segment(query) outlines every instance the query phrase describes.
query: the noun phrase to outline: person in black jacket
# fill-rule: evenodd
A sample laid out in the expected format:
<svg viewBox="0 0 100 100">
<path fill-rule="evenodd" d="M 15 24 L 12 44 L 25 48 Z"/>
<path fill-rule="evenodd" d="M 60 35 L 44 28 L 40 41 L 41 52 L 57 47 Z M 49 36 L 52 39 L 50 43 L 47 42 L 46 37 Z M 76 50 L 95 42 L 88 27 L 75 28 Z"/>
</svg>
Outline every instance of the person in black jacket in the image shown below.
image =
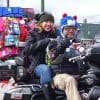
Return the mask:
<svg viewBox="0 0 100 100">
<path fill-rule="evenodd" d="M 58 36 L 57 37 L 55 41 L 50 42 L 48 47 L 50 52 L 51 51 L 52 51 L 51 54 L 51 62 L 52 66 L 51 67 L 54 73 L 56 73 L 57 70 L 57 73 L 62 73 L 67 72 L 69 74 L 78 74 L 80 73 L 77 65 L 77 62 L 70 62 L 69 63 L 68 58 L 76 56 L 82 52 L 83 50 L 84 52 L 84 48 L 81 43 L 78 37 L 77 36 L 78 23 L 76 17 L 77 16 L 65 16 L 61 19 L 60 26 L 59 31 L 60 29 L 60 35 Z M 48 53 L 48 54 L 50 58 L 49 51 Z M 60 65 L 62 66 L 60 69 Z M 54 48 L 54 52 L 53 50 Z"/>
<path fill-rule="evenodd" d="M 52 44 L 47 47 L 53 51 L 54 47 L 55 48 L 55 52 L 52 52 L 54 53 L 54 56 L 51 51 L 51 56 L 48 56 L 52 58 L 51 63 L 51 68 L 54 74 L 54 76 L 52 80 L 52 85 L 53 89 L 55 87 L 57 88 L 65 91 L 67 98 L 67 100 L 81 100 L 81 98 L 78 91 L 77 87 L 77 83 L 76 79 L 78 78 L 80 74 L 83 74 L 79 71 L 84 71 L 79 69 L 81 69 L 79 65 L 81 65 L 81 67 L 84 68 L 81 64 L 81 63 L 80 59 L 78 62 L 71 62 L 68 60 L 71 56 L 72 57 L 79 55 L 79 54 L 84 52 L 84 47 L 82 47 L 82 46 L 78 38 L 77 39 L 77 34 L 76 34 L 78 26 L 77 17 L 75 16 L 70 16 L 66 15 L 65 17 L 65 14 L 61 20 L 60 25 L 60 33 L 61 33 L 59 37 L 57 38 L 55 42 L 54 41 L 50 43 Z M 70 46 L 66 45 L 66 42 L 62 42 L 63 40 L 67 40 L 66 39 L 70 41 Z M 56 57 L 55 55 L 56 54 Z"/>
<path fill-rule="evenodd" d="M 26 68 L 26 72 L 28 75 L 32 74 L 36 74 L 34 75 L 40 78 L 40 83 L 42 86 L 43 91 L 47 100 L 50 100 L 50 96 L 48 96 L 48 92 L 47 91 L 48 85 L 47 85 L 50 81 L 52 77 L 52 73 L 50 67 L 49 68 L 47 64 L 46 66 L 45 59 L 46 47 L 48 46 L 49 42 L 55 40 L 53 39 L 57 37 L 57 33 L 54 25 L 54 18 L 52 14 L 46 12 L 41 14 L 40 13 L 40 17 L 38 22 L 37 22 L 33 31 L 29 33 L 28 34 L 26 41 L 26 45 L 23 51 L 24 51 L 24 53 L 22 53 L 27 55 L 29 59 L 28 64 L 25 64 Z M 29 78 L 26 78 L 25 76 L 21 78 L 20 81 L 24 81 L 24 82 L 26 81 L 27 83 L 28 79 Z M 29 77 L 30 79 L 30 76 Z"/>
</svg>

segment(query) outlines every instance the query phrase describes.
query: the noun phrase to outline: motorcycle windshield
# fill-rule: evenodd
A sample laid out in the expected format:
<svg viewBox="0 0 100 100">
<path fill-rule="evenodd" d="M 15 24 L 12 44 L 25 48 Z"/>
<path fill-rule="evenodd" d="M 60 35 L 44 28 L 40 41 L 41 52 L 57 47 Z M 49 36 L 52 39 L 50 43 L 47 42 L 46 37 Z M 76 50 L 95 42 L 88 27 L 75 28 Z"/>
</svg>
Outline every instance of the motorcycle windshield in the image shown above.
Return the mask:
<svg viewBox="0 0 100 100">
<path fill-rule="evenodd" d="M 96 34 L 95 37 L 95 41 L 100 43 L 100 32 Z"/>
</svg>

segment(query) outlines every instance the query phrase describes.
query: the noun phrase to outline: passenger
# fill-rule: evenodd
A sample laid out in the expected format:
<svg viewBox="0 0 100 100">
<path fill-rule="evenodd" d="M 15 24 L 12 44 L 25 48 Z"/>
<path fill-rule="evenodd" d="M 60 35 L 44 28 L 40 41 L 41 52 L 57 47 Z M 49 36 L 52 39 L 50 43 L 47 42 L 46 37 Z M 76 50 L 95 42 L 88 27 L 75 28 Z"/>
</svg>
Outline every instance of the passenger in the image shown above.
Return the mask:
<svg viewBox="0 0 100 100">
<path fill-rule="evenodd" d="M 36 76 L 40 78 L 40 83 L 42 86 L 43 91 L 45 95 L 46 100 L 51 100 L 48 92 L 48 85 L 47 85 L 50 81 L 52 77 L 50 66 L 49 68 L 47 64 L 46 66 L 45 60 L 46 48 L 48 46 L 49 42 L 55 40 L 53 39 L 57 37 L 57 35 L 56 30 L 54 26 L 54 16 L 51 14 L 46 12 L 41 14 L 39 20 L 36 24 L 33 32 L 29 33 L 26 40 L 26 45 L 23 51 L 24 51 L 24 55 L 25 53 L 30 59 L 29 64 L 29 68 L 28 66 L 26 75 L 23 76 L 20 80 L 20 81 L 27 82 L 29 79 L 32 73 L 36 75 Z"/>
<path fill-rule="evenodd" d="M 67 100 L 81 100 L 81 98 L 78 91 L 77 87 L 77 83 L 75 78 L 72 76 L 78 76 L 80 73 L 80 68 L 78 66 L 78 62 L 70 62 L 69 63 L 68 58 L 75 56 L 75 53 L 77 53 L 73 51 L 75 51 L 79 52 L 79 53 L 84 51 L 84 48 L 80 46 L 79 41 L 80 40 L 76 37 L 76 33 L 78 26 L 77 18 L 75 15 L 74 17 L 70 16 L 64 14 L 63 18 L 61 19 L 60 26 L 60 32 L 61 34 L 57 41 L 55 41 L 57 42 L 52 41 L 48 48 L 53 50 L 52 48 L 54 47 L 55 48 L 55 52 L 56 52 L 52 57 L 51 55 L 51 67 L 53 72 L 55 76 L 53 77 L 52 86 L 60 89 L 65 91 L 67 98 Z M 70 46 L 68 47 L 65 42 L 61 42 L 66 39 L 69 40 L 70 42 Z M 59 40 L 59 43 L 56 43 L 58 42 Z M 68 41 L 67 42 L 68 45 Z M 52 53 L 50 54 L 52 55 Z M 81 67 L 83 67 L 82 65 Z M 56 57 L 55 55 L 56 54 Z"/>
</svg>

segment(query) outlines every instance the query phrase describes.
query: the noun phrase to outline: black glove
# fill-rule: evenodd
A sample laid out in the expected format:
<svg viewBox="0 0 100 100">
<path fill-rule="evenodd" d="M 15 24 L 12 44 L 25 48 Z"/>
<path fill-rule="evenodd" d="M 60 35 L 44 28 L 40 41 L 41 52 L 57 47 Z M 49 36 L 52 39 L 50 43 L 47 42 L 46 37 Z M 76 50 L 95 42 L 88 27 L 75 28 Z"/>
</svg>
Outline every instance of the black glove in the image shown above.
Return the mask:
<svg viewBox="0 0 100 100">
<path fill-rule="evenodd" d="M 65 38 L 66 39 L 61 39 L 59 42 L 61 43 L 58 43 L 57 50 L 58 53 L 60 54 L 64 53 L 65 49 L 69 47 L 70 46 L 70 42 L 69 39 Z"/>
</svg>

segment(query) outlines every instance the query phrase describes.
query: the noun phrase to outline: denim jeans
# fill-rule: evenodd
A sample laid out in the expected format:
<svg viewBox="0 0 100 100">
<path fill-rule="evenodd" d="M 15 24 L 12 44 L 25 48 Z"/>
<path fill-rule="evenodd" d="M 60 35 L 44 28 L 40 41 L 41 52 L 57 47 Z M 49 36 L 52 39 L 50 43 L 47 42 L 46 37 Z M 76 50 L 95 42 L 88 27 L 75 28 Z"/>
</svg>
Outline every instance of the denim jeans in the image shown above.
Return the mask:
<svg viewBox="0 0 100 100">
<path fill-rule="evenodd" d="M 52 77 L 52 72 L 50 68 L 50 67 L 45 64 L 41 64 L 39 65 L 35 68 L 35 72 L 36 76 L 40 78 L 40 84 L 47 84 L 49 81 L 50 83 L 50 81 Z"/>
</svg>

